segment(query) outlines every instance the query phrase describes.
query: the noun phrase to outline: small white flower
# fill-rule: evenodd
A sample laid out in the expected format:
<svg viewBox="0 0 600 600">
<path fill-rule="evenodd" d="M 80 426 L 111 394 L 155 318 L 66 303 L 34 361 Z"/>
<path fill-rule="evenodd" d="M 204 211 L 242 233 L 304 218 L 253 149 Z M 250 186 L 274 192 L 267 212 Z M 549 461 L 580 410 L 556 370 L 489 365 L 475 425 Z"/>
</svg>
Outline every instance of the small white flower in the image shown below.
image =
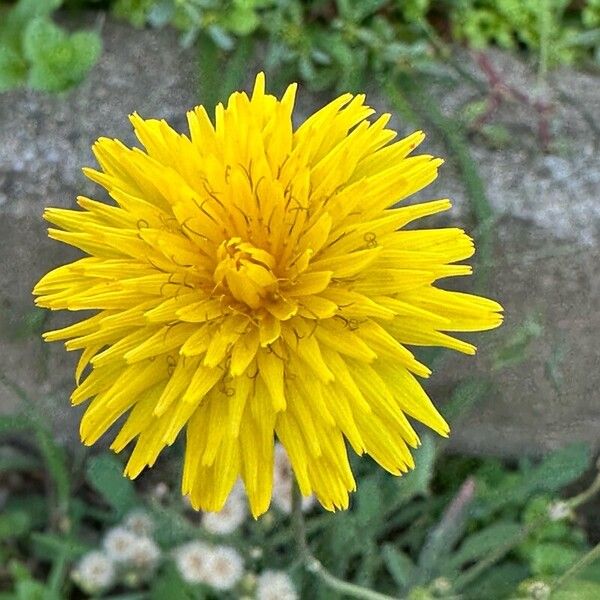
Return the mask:
<svg viewBox="0 0 600 600">
<path fill-rule="evenodd" d="M 568 503 L 564 501 L 557 501 L 550 505 L 548 511 L 548 515 L 551 521 L 557 521 L 562 520 L 568 518 L 572 516 L 572 511 Z"/>
<path fill-rule="evenodd" d="M 216 535 L 227 535 L 232 533 L 243 523 L 247 516 L 247 503 L 240 485 L 236 485 L 227 500 L 222 510 L 218 512 L 207 512 L 202 515 L 202 526 L 210 533 Z"/>
<path fill-rule="evenodd" d="M 292 506 L 292 491 L 294 483 L 294 478 L 288 456 L 284 448 L 280 443 L 276 443 L 274 451 L 274 464 L 273 493 L 272 495 L 273 503 L 279 510 L 285 514 L 290 514 Z M 313 495 L 302 498 L 302 508 L 303 512 L 310 510 L 316 501 Z"/>
<path fill-rule="evenodd" d="M 265 570 L 259 575 L 256 590 L 256 600 L 297 600 L 298 596 L 297 592 L 290 577 L 284 571 L 272 570 Z"/>
<path fill-rule="evenodd" d="M 103 542 L 104 549 L 110 559 L 117 563 L 127 563 L 131 561 L 136 543 L 139 538 L 134 533 L 124 527 L 119 526 L 111 529 L 106 533 Z"/>
<path fill-rule="evenodd" d="M 192 541 L 176 548 L 174 552 L 174 557 L 176 566 L 183 580 L 188 583 L 195 584 L 207 582 L 209 557 L 212 553 L 212 548 L 208 545 L 199 541 Z"/>
<path fill-rule="evenodd" d="M 152 539 L 146 536 L 143 536 L 136 539 L 133 547 L 129 564 L 136 569 L 142 571 L 144 575 L 151 574 L 156 568 L 160 560 L 161 554 L 159 547 Z"/>
<path fill-rule="evenodd" d="M 216 546 L 210 554 L 207 567 L 208 572 L 207 577 L 207 583 L 212 587 L 219 590 L 230 590 L 239 582 L 244 573 L 244 563 L 240 554 L 233 548 L 225 546 Z"/>
<path fill-rule="evenodd" d="M 150 516 L 144 510 L 135 510 L 128 514 L 123 523 L 126 528 L 138 536 L 149 536 L 153 533 L 154 527 L 154 523 Z"/>
<path fill-rule="evenodd" d="M 91 551 L 82 557 L 72 573 L 72 578 L 83 591 L 89 594 L 95 594 L 108 590 L 115 582 L 115 567 L 113 562 L 104 552 L 98 551 Z"/>
</svg>

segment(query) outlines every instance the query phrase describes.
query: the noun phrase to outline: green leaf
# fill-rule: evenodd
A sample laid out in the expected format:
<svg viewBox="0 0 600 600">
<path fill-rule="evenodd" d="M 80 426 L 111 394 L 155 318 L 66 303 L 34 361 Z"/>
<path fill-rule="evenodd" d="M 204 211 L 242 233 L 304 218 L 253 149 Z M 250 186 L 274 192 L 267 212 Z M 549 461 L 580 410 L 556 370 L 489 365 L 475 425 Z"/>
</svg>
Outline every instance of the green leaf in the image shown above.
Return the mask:
<svg viewBox="0 0 600 600">
<path fill-rule="evenodd" d="M 432 436 L 426 433 L 421 436 L 421 445 L 414 453 L 415 465 L 415 469 L 408 473 L 398 480 L 397 486 L 398 490 L 398 504 L 405 504 L 418 495 L 425 495 L 429 493 L 429 487 L 434 471 L 436 452 L 435 443 Z"/>
<path fill-rule="evenodd" d="M 0 415 L 0 435 L 8 433 L 14 433 L 18 431 L 22 431 L 31 428 L 31 420 L 25 415 L 19 414 L 17 415 Z"/>
<path fill-rule="evenodd" d="M 19 581 L 16 585 L 16 597 L 20 600 L 61 600 L 59 595 L 41 583 L 32 579 Z"/>
<path fill-rule="evenodd" d="M 30 537 L 35 555 L 46 560 L 50 560 L 59 555 L 63 555 L 67 559 L 75 559 L 93 549 L 93 546 L 81 543 L 76 539 L 49 533 L 33 532 Z"/>
<path fill-rule="evenodd" d="M 123 467 L 119 460 L 115 457 L 109 454 L 105 454 L 91 458 L 88 462 L 87 469 L 87 481 L 103 498 L 113 509 L 119 518 L 123 516 L 138 504 L 136 493 L 132 482 L 123 475 Z"/>
<path fill-rule="evenodd" d="M 533 473 L 529 473 L 527 477 L 531 485 L 539 486 L 539 489 L 550 491 L 556 491 L 577 479 L 586 472 L 590 465 L 591 459 L 589 448 L 585 443 L 575 443 L 551 454 L 535 469 Z"/>
<path fill-rule="evenodd" d="M 0 46 L 0 92 L 7 91 L 19 87 L 25 83 L 27 74 L 27 66 L 25 62 L 18 52 L 7 46 Z M 5 41 L 0 38 L 0 42 Z"/>
<path fill-rule="evenodd" d="M 580 579 L 578 580 L 573 580 L 566 583 L 557 590 L 552 593 L 552 600 L 598 600 L 600 597 L 600 583 Z"/>
<path fill-rule="evenodd" d="M 484 493 L 479 497 L 476 504 L 479 517 L 485 517 L 506 506 L 513 504 L 521 504 L 537 492 L 543 491 L 554 492 L 559 490 L 579 477 L 587 470 L 590 464 L 590 456 L 588 447 L 582 443 L 576 443 L 553 453 L 548 456 L 536 467 L 531 468 L 525 473 L 511 477 L 506 477 L 503 483 Z"/>
<path fill-rule="evenodd" d="M 172 565 L 168 565 L 161 574 L 161 575 L 154 580 L 150 592 L 150 600 L 163 600 L 167 598 L 170 600 L 195 600 L 204 596 L 203 594 L 199 596 L 191 592 L 179 575 L 177 571 Z"/>
<path fill-rule="evenodd" d="M 488 381 L 477 379 L 468 379 L 458 385 L 453 391 L 450 399 L 443 407 L 442 411 L 451 426 L 455 426 L 460 419 L 471 411 L 476 404 L 482 400 L 489 394 L 491 387 Z"/>
<path fill-rule="evenodd" d="M 466 563 L 480 559 L 496 548 L 502 546 L 514 538 L 521 532 L 522 528 L 518 523 L 510 521 L 500 521 L 473 534 L 465 539 L 458 550 L 450 557 L 445 566 L 447 571 L 457 570 Z"/>
<path fill-rule="evenodd" d="M 51 478 L 56 495 L 56 499 L 60 510 L 66 513 L 69 503 L 71 486 L 67 456 L 65 450 L 55 442 L 52 434 L 42 425 L 38 422 L 37 418 L 33 418 L 32 421 L 39 450 L 44 460 L 48 472 Z"/>
<path fill-rule="evenodd" d="M 465 530 L 475 492 L 475 482 L 474 478 L 469 478 L 462 485 L 455 496 L 446 508 L 439 521 L 429 532 L 418 558 L 419 576 L 416 583 L 425 584 L 434 576 L 440 573 L 442 565 Z"/>
<path fill-rule="evenodd" d="M 416 570 L 416 566 L 410 557 L 403 552 L 397 549 L 391 544 L 384 544 L 382 551 L 382 558 L 390 574 L 400 589 L 407 587 L 414 576 Z"/>
<path fill-rule="evenodd" d="M 20 471 L 29 472 L 40 468 L 40 462 L 38 458 L 19 451 L 9 446 L 5 448 L 0 447 L 0 473 L 5 472 L 13 472 Z"/>
<path fill-rule="evenodd" d="M 539 543 L 532 548 L 530 555 L 530 566 L 534 575 L 541 576 L 546 576 L 559 575 L 563 573 L 573 565 L 583 554 L 583 552 L 565 544 L 551 543 Z"/>
<path fill-rule="evenodd" d="M 356 522 L 359 527 L 366 529 L 373 533 L 375 532 L 383 515 L 383 498 L 379 478 L 375 475 L 363 480 L 358 488 L 356 495 L 357 505 L 355 511 Z"/>
<path fill-rule="evenodd" d="M 102 43 L 100 37 L 94 32 L 83 31 L 74 33 L 70 36 L 69 41 L 72 51 L 72 58 L 69 64 L 69 72 L 70 80 L 74 83 L 78 83 L 96 63 L 101 53 L 102 47 Z"/>
<path fill-rule="evenodd" d="M 32 524 L 29 514 L 25 511 L 17 509 L 9 511 L 4 510 L 0 517 L 0 540 L 11 538 L 18 538 L 23 536 L 29 532 Z"/>
<path fill-rule="evenodd" d="M 22 42 L 23 55 L 32 63 L 39 62 L 47 62 L 49 56 L 56 52 L 66 38 L 65 32 L 51 21 L 44 17 L 38 17 L 29 22 L 24 31 Z"/>
<path fill-rule="evenodd" d="M 526 566 L 515 562 L 507 562 L 495 567 L 491 568 L 483 572 L 481 576 L 472 582 L 464 591 L 460 596 L 465 600 L 475 600 L 505 598 L 516 598 L 511 594 L 518 584 L 530 574 Z"/>
<path fill-rule="evenodd" d="M 254 32 L 260 24 L 260 19 L 256 12 L 251 7 L 239 7 L 228 12 L 224 21 L 224 24 L 227 29 L 239 36 L 247 36 Z"/>
</svg>

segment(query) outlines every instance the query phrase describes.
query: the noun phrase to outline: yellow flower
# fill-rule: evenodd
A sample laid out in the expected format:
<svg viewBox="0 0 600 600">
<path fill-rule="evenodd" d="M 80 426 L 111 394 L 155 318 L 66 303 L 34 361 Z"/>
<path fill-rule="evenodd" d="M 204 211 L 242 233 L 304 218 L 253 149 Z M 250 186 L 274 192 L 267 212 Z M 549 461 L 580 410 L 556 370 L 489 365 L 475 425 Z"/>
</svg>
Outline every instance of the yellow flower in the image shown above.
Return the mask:
<svg viewBox="0 0 600 600">
<path fill-rule="evenodd" d="M 420 443 L 408 416 L 447 436 L 449 428 L 414 377 L 427 377 L 431 371 L 414 357 L 405 345 L 446 346 L 472 355 L 475 347 L 445 332 L 486 330 L 501 324 L 500 306 L 492 300 L 433 287 L 436 279 L 472 273 L 469 266 L 456 263 L 473 255 L 473 242 L 460 228 L 404 230 L 411 221 L 451 208 L 447 199 L 391 208 L 434 180 L 442 161 L 428 155 L 408 156 L 424 138 L 422 131 L 390 144 L 396 133 L 386 128 L 387 114 L 371 122 L 364 95 L 344 94 L 320 110 L 294 131 L 292 115 L 296 86 L 291 84 L 280 101 L 264 92 L 264 75 L 258 74 L 252 96 L 234 92 L 226 107 L 217 106 L 214 126 L 201 105 L 188 113 L 190 136 L 177 133 L 163 121 L 130 117 L 143 151 L 103 137 L 92 148 L 102 170 L 84 169 L 87 176 L 107 190 L 115 204 L 78 197 L 80 211 L 49 208 L 44 217 L 59 228 L 49 228 L 50 237 L 79 248 L 90 256 L 58 268 L 44 276 L 34 289 L 39 307 L 99 311 L 92 317 L 44 336 L 49 341 L 66 339 L 67 350 L 81 350 L 72 404 L 90 401 L 81 423 L 82 442 L 93 445 L 124 413 L 129 414 L 111 447 L 118 453 L 136 439 L 125 473 L 134 478 L 187 428 L 182 490 L 197 509 L 220 511 L 240 474 L 254 515 L 265 513 L 271 501 L 275 436 L 284 444 L 303 495 L 314 493 L 326 509 L 346 508 L 355 483 L 347 458 L 346 440 L 358 454 L 368 453 L 384 468 L 397 476 L 414 466 L 410 451 Z"/>
</svg>

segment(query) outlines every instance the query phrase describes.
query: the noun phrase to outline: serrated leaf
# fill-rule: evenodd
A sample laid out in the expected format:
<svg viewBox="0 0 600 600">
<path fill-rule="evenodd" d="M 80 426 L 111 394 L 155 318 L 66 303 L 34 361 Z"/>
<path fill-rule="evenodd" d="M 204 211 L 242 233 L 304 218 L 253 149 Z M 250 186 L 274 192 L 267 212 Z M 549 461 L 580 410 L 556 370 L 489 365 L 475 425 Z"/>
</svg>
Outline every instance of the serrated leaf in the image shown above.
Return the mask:
<svg viewBox="0 0 600 600">
<path fill-rule="evenodd" d="M 391 544 L 384 544 L 382 551 L 382 558 L 390 574 L 400 589 L 407 587 L 413 578 L 416 570 L 416 566 L 410 557 L 403 552 L 397 549 Z"/>
<path fill-rule="evenodd" d="M 103 498 L 114 510 L 118 518 L 123 516 L 138 504 L 136 493 L 132 482 L 123 475 L 123 467 L 119 460 L 114 456 L 106 454 L 91 458 L 88 462 L 87 469 L 87 481 Z"/>
</svg>

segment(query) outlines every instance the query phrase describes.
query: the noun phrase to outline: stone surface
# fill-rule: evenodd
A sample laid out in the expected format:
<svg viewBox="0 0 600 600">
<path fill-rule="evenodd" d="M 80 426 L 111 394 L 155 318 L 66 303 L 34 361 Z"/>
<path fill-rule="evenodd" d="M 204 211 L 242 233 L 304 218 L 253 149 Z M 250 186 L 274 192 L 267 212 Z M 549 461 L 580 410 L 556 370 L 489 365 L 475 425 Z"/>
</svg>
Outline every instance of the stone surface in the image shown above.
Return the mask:
<svg viewBox="0 0 600 600">
<path fill-rule="evenodd" d="M 495 114 L 492 121 L 503 126 L 509 137 L 500 148 L 494 148 L 476 135 L 471 148 L 486 183 L 488 194 L 497 216 L 491 281 L 486 291 L 506 307 L 506 326 L 492 333 L 471 336 L 482 347 L 477 359 L 446 354 L 426 387 L 441 405 L 451 386 L 466 376 L 484 376 L 493 379 L 494 391 L 453 435 L 453 447 L 476 453 L 491 452 L 510 455 L 542 452 L 573 440 L 600 441 L 600 355 L 597 339 L 600 328 L 600 223 L 598 141 L 578 108 L 557 95 L 558 88 L 571 93 L 595 120 L 600 116 L 599 78 L 566 70 L 555 74 L 548 94 L 553 103 L 553 155 L 541 152 L 535 134 L 535 116 L 529 108 L 509 103 Z M 76 256 L 64 246 L 47 240 L 41 214 L 44 205 L 72 206 L 77 194 L 99 195 L 79 169 L 92 163 L 90 144 L 103 135 L 134 143 L 126 115 L 136 109 L 143 117 L 164 117 L 176 128 L 184 129 L 185 111 L 196 103 L 195 52 L 182 50 L 173 31 L 138 31 L 107 20 L 103 30 L 105 49 L 101 60 L 84 83 L 67 95 L 54 97 L 21 90 L 0 96 L 0 282 L 0 370 L 24 386 L 44 409 L 62 437 L 75 440 L 77 411 L 69 408 L 66 397 L 71 386 L 74 358 L 58 344 L 44 346 L 26 322 L 35 316 L 30 290 L 43 272 Z M 452 157 L 448 161 L 434 187 L 427 190 L 427 197 L 453 197 L 456 209 L 445 221 L 470 226 L 468 201 Z M 540 333 L 525 350 L 524 361 L 504 369 L 494 368 L 494 356 L 506 349 L 527 318 L 539 324 Z M 497 69 L 511 84 L 530 92 L 536 79 L 530 68 L 513 57 L 495 52 L 491 57 Z M 469 101 L 481 99 L 465 83 L 438 90 L 445 113 L 450 114 Z M 301 89 L 298 115 L 307 114 L 322 100 Z M 0 412 L 17 410 L 17 398 L 0 386 Z M 442 143 L 433 136 L 423 145 L 426 152 L 447 155 Z M 44 329 L 69 321 L 69 315 L 47 315 Z M 374 90 L 373 103 L 378 109 L 390 109 Z M 409 132 L 410 126 L 395 122 L 400 132 Z M 473 63 L 464 63 L 478 76 Z"/>
</svg>

